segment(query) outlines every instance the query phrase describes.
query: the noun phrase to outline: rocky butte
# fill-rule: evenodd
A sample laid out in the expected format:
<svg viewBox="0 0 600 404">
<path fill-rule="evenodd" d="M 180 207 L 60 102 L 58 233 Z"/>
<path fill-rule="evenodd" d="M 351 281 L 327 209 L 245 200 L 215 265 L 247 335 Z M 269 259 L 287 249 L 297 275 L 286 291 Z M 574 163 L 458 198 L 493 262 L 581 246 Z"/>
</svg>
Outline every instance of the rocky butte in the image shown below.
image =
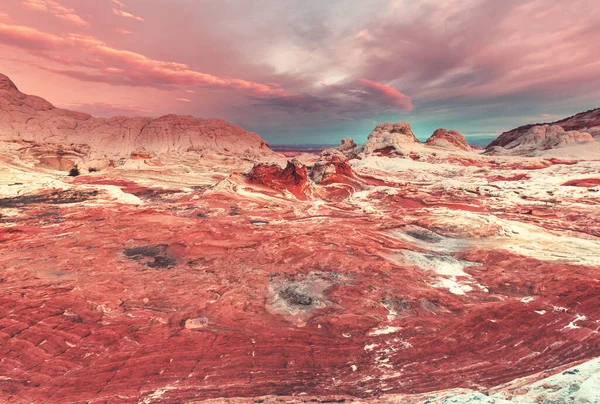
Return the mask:
<svg viewBox="0 0 600 404">
<path fill-rule="evenodd" d="M 472 150 L 460 132 L 439 128 L 427 142 L 418 142 L 407 122 L 378 124 L 363 146 L 344 138 L 340 147 L 289 159 L 272 151 L 258 135 L 221 120 L 169 115 L 161 118 L 100 118 L 56 108 L 41 98 L 20 93 L 6 76 L 0 78 L 0 403 L 196 402 L 219 403 L 596 403 L 600 402 L 600 153 L 595 153 L 597 109 L 550 125 L 538 125 L 505 133 L 484 152 Z M 67 175 L 77 163 L 79 176 Z"/>
</svg>

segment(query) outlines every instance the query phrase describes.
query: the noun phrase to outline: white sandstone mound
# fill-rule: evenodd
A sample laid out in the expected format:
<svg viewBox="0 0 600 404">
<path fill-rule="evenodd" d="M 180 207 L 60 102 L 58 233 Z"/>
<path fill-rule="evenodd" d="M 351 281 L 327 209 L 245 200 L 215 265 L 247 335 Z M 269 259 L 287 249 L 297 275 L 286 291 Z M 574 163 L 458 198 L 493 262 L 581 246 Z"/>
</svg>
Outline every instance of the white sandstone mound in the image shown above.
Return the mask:
<svg viewBox="0 0 600 404">
<path fill-rule="evenodd" d="M 390 123 L 385 123 L 378 125 L 369 135 L 366 141 L 362 147 L 362 152 L 366 155 L 377 153 L 386 155 L 395 154 L 403 155 L 412 149 L 414 145 L 420 143 L 412 131 L 410 125 L 406 122 L 399 122 L 394 124 Z"/>
<path fill-rule="evenodd" d="M 442 128 L 438 128 L 426 142 L 426 145 L 433 146 L 448 150 L 454 150 L 471 151 L 472 149 L 468 143 L 465 137 L 459 132 L 455 130 L 449 130 Z"/>
<path fill-rule="evenodd" d="M 551 123 L 542 123 L 522 126 L 503 133 L 486 147 L 486 153 L 496 155 L 547 156 L 570 157 L 574 158 L 589 159 L 600 158 L 600 108 L 598 108 L 576 114 L 567 118 Z"/>
<path fill-rule="evenodd" d="M 108 161 L 134 157 L 141 158 L 167 154 L 195 153 L 201 155 L 214 154 L 252 159 L 272 158 L 276 155 L 259 135 L 220 119 L 202 119 L 189 116 L 166 115 L 156 119 L 145 117 L 127 117 L 97 118 L 83 113 L 57 108 L 42 98 L 21 93 L 8 77 L 0 74 L 0 148 L 3 142 L 23 144 L 23 151 L 30 153 L 45 167 L 62 170 L 69 169 L 75 162 L 82 163 L 88 160 L 102 161 L 102 167 Z"/>
<path fill-rule="evenodd" d="M 580 154 L 582 153 L 586 155 L 590 153 L 596 153 L 600 151 L 600 145 L 590 133 L 571 130 L 567 131 L 562 127 L 558 125 L 537 125 L 529 128 L 510 137 L 500 138 L 486 149 L 486 154 L 501 155 L 542 156 L 547 155 L 554 155 L 578 157 L 585 157 Z"/>
</svg>

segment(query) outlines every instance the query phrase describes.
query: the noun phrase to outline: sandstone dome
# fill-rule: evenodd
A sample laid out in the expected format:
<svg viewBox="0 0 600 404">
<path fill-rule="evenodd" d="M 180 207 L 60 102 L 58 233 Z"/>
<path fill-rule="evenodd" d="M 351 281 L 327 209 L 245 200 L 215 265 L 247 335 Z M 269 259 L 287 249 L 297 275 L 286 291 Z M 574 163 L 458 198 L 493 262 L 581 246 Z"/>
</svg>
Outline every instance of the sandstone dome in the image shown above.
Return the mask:
<svg viewBox="0 0 600 404">
<path fill-rule="evenodd" d="M 455 130 L 449 130 L 442 128 L 438 128 L 426 142 L 426 144 L 430 146 L 434 146 L 446 149 L 453 150 L 461 150 L 468 151 L 472 150 L 465 137 L 459 132 Z"/>
<path fill-rule="evenodd" d="M 541 123 L 522 126 L 503 133 L 486 147 L 486 154 L 502 154 L 533 155 L 543 153 L 547 154 L 553 150 L 560 154 L 568 153 L 569 148 L 574 157 L 584 157 L 580 153 L 589 154 L 589 155 L 600 152 L 600 114 L 600 107 L 576 114 L 570 117 L 550 123 Z"/>
<path fill-rule="evenodd" d="M 374 153 L 389 154 L 404 154 L 407 148 L 419 142 L 412 131 L 410 125 L 406 122 L 399 122 L 394 124 L 390 123 L 385 123 L 377 125 L 375 129 L 371 132 L 363 146 L 362 151 L 365 155 Z"/>
<path fill-rule="evenodd" d="M 598 143 L 590 133 L 571 130 L 567 131 L 562 127 L 558 125 L 536 125 L 525 129 L 513 132 L 508 132 L 502 135 L 486 148 L 486 153 L 491 154 L 535 155 L 557 149 L 569 148 L 578 146 L 587 145 L 592 149 L 598 149 Z"/>
</svg>

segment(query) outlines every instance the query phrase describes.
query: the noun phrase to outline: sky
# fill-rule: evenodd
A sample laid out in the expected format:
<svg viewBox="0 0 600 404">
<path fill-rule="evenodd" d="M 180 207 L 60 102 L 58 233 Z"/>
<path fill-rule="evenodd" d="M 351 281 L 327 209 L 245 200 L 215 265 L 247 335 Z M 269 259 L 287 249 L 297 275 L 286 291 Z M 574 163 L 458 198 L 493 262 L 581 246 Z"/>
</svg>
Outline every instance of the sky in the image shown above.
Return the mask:
<svg viewBox="0 0 600 404">
<path fill-rule="evenodd" d="M 41 96 L 59 107 L 83 111 L 99 116 L 139 115 L 156 117 L 172 113 L 207 118 L 220 117 L 256 132 L 272 144 L 337 144 L 342 137 L 352 137 L 361 144 L 377 123 L 408 121 L 419 139 L 426 139 L 437 127 L 453 128 L 468 136 L 492 136 L 524 124 L 554 120 L 600 106 L 600 0 L 135 0 L 1 0 L 0 5 L 0 72 L 9 76 L 23 92 Z"/>
</svg>

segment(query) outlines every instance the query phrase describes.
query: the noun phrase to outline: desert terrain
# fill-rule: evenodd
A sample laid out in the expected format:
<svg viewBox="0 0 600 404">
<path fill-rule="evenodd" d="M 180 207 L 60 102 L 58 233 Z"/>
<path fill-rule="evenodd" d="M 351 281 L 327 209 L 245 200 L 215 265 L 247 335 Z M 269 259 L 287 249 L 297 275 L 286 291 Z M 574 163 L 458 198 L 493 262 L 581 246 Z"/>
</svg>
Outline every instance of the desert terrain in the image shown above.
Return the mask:
<svg viewBox="0 0 600 404">
<path fill-rule="evenodd" d="M 339 147 L 316 153 L 291 153 L 292 158 L 272 151 L 260 136 L 223 121 L 171 115 L 158 118 L 99 118 L 54 107 L 49 101 L 21 93 L 9 77 L 0 76 L 0 401 L 15 403 L 225 402 L 236 403 L 372 402 L 387 403 L 599 403 L 600 394 L 600 112 L 596 109 L 557 123 L 519 128 L 502 135 L 485 150 L 473 150 L 458 131 L 439 129 L 425 142 L 418 141 L 407 122 L 378 124 L 363 146 L 343 138 Z"/>
</svg>

